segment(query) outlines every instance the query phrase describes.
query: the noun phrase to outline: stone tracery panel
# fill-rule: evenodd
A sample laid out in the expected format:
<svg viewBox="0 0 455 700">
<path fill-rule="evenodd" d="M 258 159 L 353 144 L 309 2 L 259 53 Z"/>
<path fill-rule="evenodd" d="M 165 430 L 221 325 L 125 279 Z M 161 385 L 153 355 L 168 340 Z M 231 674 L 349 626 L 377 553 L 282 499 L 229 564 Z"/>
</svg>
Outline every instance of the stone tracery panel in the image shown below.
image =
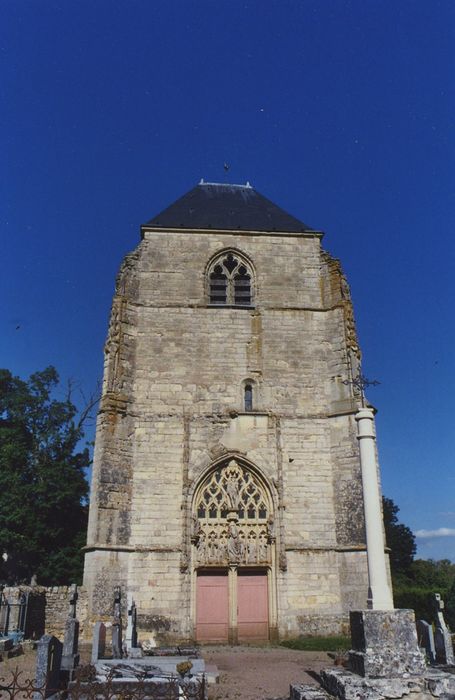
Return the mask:
<svg viewBox="0 0 455 700">
<path fill-rule="evenodd" d="M 270 499 L 264 487 L 251 471 L 243 467 L 235 460 L 230 460 L 227 464 L 221 465 L 208 475 L 198 491 L 194 505 L 192 519 L 192 541 L 195 547 L 195 562 L 197 566 L 223 565 L 234 564 L 242 566 L 271 564 L 271 545 L 275 541 L 273 516 Z"/>
</svg>

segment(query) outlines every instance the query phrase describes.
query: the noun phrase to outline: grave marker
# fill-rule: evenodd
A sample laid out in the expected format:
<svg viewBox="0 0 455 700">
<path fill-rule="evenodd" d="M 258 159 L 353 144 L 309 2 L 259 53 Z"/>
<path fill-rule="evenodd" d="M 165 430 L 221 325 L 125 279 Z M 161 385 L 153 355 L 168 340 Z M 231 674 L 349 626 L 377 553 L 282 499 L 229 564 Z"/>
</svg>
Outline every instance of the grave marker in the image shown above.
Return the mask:
<svg viewBox="0 0 455 700">
<path fill-rule="evenodd" d="M 451 665 L 455 665 L 455 659 L 451 635 L 445 621 L 443 613 L 444 603 L 439 593 L 434 594 L 434 601 L 436 616 L 436 627 L 434 636 L 436 652 L 436 659 L 438 663 Z"/>
<path fill-rule="evenodd" d="M 76 618 L 76 607 L 78 596 L 77 589 L 77 585 L 73 584 L 70 591 L 69 611 L 65 626 L 63 648 L 61 666 L 62 670 L 66 671 L 70 676 L 79 663 L 78 645 L 79 631 L 79 622 Z"/>
<path fill-rule="evenodd" d="M 416 624 L 419 647 L 424 648 L 427 658 L 432 665 L 436 662 L 436 655 L 434 635 L 432 626 L 423 620 L 417 620 Z"/>
<path fill-rule="evenodd" d="M 62 653 L 62 644 L 56 637 L 49 635 L 43 635 L 37 644 L 36 677 L 36 687 L 40 689 L 33 693 L 33 700 L 44 700 L 55 693 L 59 690 Z"/>
<path fill-rule="evenodd" d="M 100 659 L 104 657 L 105 655 L 106 631 L 106 627 L 103 622 L 97 621 L 94 627 L 93 634 L 93 638 L 91 659 L 91 663 L 94 664 Z"/>
<path fill-rule="evenodd" d="M 114 605 L 112 631 L 112 656 L 116 659 L 121 659 L 123 654 L 122 641 L 122 630 L 121 607 L 121 590 L 119 586 L 114 587 Z"/>
</svg>

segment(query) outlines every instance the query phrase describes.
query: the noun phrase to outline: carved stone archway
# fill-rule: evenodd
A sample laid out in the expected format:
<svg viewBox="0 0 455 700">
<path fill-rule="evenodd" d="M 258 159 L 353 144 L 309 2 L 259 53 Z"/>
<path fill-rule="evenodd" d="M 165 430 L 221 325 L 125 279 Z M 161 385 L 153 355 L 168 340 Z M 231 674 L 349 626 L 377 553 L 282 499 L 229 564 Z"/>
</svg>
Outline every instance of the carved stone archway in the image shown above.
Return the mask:
<svg viewBox="0 0 455 700">
<path fill-rule="evenodd" d="M 275 542 L 275 529 L 273 499 L 267 486 L 257 473 L 239 459 L 229 458 L 215 466 L 201 481 L 193 497 L 191 538 L 192 548 L 192 568 L 194 576 L 194 588 L 196 589 L 198 575 L 209 575 L 211 571 L 224 572 L 229 578 L 229 642 L 238 642 L 238 628 L 242 621 L 237 618 L 239 607 L 237 597 L 239 586 L 238 575 L 250 573 L 267 578 L 264 582 L 267 593 L 267 631 L 276 626 Z"/>
</svg>

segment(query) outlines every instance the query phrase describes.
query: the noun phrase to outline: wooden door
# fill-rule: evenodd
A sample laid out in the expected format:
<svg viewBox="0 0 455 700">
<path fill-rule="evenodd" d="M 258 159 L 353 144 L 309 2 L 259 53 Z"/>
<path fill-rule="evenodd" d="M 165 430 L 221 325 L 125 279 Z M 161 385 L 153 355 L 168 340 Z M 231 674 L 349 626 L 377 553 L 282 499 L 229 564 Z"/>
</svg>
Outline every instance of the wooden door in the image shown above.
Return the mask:
<svg viewBox="0 0 455 700">
<path fill-rule="evenodd" d="M 238 593 L 237 597 L 238 609 L 238 637 L 239 641 L 258 640 L 256 641 L 268 640 L 269 634 L 268 611 L 268 597 L 267 574 L 265 571 L 238 570 L 238 585 L 237 589 Z"/>
<path fill-rule="evenodd" d="M 227 571 L 212 572 L 198 572 L 197 579 L 196 614 L 196 640 L 203 642 L 228 642 L 229 603 L 228 584 L 228 575 Z"/>
</svg>

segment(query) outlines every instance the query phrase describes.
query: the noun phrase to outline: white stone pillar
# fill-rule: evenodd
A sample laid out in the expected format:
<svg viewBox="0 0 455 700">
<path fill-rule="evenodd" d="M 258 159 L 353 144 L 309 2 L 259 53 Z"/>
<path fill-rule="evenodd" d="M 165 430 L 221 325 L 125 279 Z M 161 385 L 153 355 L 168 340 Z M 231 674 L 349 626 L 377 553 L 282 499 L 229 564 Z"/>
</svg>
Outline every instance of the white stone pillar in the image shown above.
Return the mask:
<svg viewBox="0 0 455 700">
<path fill-rule="evenodd" d="M 373 411 L 368 408 L 360 408 L 355 417 L 357 424 L 357 438 L 359 442 L 364 504 L 368 568 L 369 579 L 368 608 L 376 610 L 394 610 L 392 595 L 388 581 L 387 573 L 384 537 L 377 469 L 375 443 L 374 416 Z"/>
</svg>

